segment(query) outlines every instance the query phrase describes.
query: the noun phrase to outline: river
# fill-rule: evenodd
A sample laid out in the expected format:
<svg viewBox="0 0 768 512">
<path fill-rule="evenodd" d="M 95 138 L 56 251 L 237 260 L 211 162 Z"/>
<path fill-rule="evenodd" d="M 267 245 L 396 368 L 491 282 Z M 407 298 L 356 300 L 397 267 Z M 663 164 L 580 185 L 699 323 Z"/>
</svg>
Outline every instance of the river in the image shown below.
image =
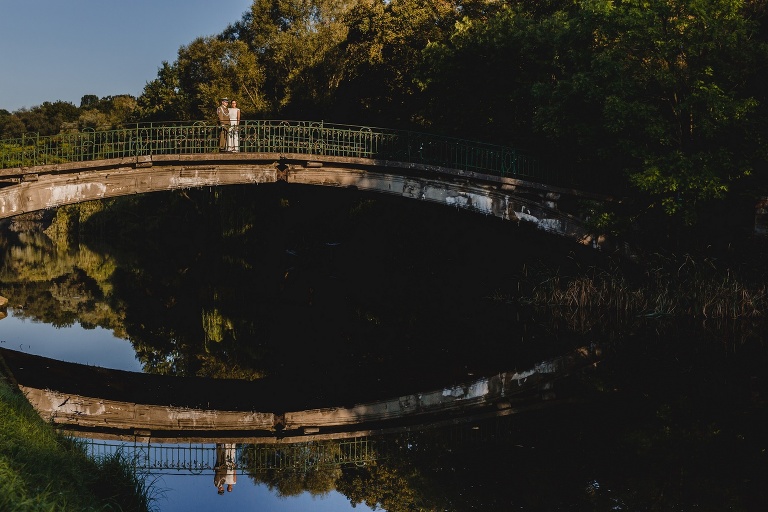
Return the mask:
<svg viewBox="0 0 768 512">
<path fill-rule="evenodd" d="M 497 416 L 424 425 L 365 439 L 375 456 L 352 463 L 320 463 L 319 450 L 343 450 L 338 440 L 295 444 L 303 460 L 284 447 L 278 456 L 294 465 L 257 466 L 258 443 L 237 442 L 240 476 L 231 493 L 217 494 L 211 470 L 147 469 L 158 510 L 351 510 L 354 505 L 388 510 L 764 510 L 768 504 L 768 435 L 766 411 L 768 353 L 762 324 L 716 324 L 695 319 L 590 319 L 581 321 L 533 308 L 521 299 L 543 266 L 568 275 L 600 261 L 594 250 L 507 222 L 448 208 L 342 190 L 312 190 L 278 184 L 159 193 L 88 204 L 10 220 L 0 229 L 0 295 L 9 298 L 8 317 L 0 320 L 1 347 L 99 367 L 172 376 L 249 380 L 272 379 L 286 390 L 319 404 L 339 400 L 361 403 L 421 393 L 508 372 L 523 371 L 584 346 L 600 346 L 600 361 L 546 382 L 531 401 L 514 403 Z M 202 444 L 212 454 L 214 443 Z"/>
</svg>

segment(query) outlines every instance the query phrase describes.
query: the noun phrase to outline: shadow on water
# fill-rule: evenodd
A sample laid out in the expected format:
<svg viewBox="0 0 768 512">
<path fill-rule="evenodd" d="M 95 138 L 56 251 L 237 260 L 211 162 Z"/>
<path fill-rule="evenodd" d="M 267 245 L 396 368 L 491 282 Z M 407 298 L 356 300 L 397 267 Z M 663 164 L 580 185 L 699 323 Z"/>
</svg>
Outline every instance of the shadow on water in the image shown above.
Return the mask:
<svg viewBox="0 0 768 512">
<path fill-rule="evenodd" d="M 216 470 L 214 441 L 236 445 L 239 493 L 244 480 L 267 486 L 281 496 L 338 492 L 350 502 L 389 510 L 764 510 L 768 504 L 764 482 L 768 481 L 767 362 L 764 331 L 648 319 L 627 326 L 601 321 L 574 324 L 540 314 L 515 299 L 525 292 L 527 268 L 543 264 L 566 273 L 582 265 L 599 264 L 600 254 L 505 222 L 440 207 L 341 190 L 314 191 L 277 185 L 153 194 L 59 209 L 47 218 L 17 218 L 7 223 L 0 242 L 4 257 L 0 278 L 0 294 L 9 298 L 13 314 L 64 328 L 74 323 L 105 328 L 131 343 L 147 375 L 226 380 L 270 387 L 261 397 L 283 412 L 299 405 L 338 404 L 345 407 L 449 386 L 483 376 L 522 371 L 586 345 L 601 344 L 601 361 L 555 382 L 556 399 L 518 414 L 505 414 L 407 426 L 397 431 L 374 429 L 344 439 L 323 438 L 323 430 L 302 432 L 300 439 L 221 438 L 200 443 L 199 454 L 183 442 L 184 454 L 199 462 L 159 463 L 164 471 L 203 472 L 209 487 Z M 243 402 L 243 394 L 220 397 L 222 408 Z M 156 446 L 139 435 L 139 449 Z M 353 449 L 362 459 L 348 458 Z"/>
</svg>

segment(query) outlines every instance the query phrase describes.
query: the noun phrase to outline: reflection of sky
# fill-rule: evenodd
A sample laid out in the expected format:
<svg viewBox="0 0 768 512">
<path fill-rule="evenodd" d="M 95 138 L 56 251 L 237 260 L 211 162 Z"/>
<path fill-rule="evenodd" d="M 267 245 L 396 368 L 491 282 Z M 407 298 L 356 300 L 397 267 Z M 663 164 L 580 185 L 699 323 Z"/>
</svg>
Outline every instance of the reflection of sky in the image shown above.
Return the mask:
<svg viewBox="0 0 768 512">
<path fill-rule="evenodd" d="M 214 486 L 212 473 L 197 475 L 172 472 L 160 475 L 150 475 L 148 482 L 154 482 L 153 487 L 156 496 L 155 509 L 160 512 L 186 512 L 200 510 L 212 511 L 235 510 L 246 512 L 252 510 L 280 512 L 296 512 L 365 511 L 370 509 L 364 505 L 353 508 L 346 497 L 334 491 L 328 495 L 315 497 L 307 493 L 294 497 L 282 498 L 275 495 L 263 484 L 256 485 L 248 476 L 240 476 L 232 492 L 218 495 Z M 8 308 L 8 316 L 0 321 L 0 347 L 64 361 L 129 371 L 141 371 L 141 366 L 130 343 L 114 336 L 112 332 L 103 328 L 85 329 L 78 324 L 69 327 L 57 328 L 47 324 L 14 316 L 13 310 Z"/>
<path fill-rule="evenodd" d="M 0 320 L 0 347 L 69 362 L 85 364 L 107 368 L 140 372 L 142 368 L 129 341 L 115 337 L 111 331 L 102 328 L 86 329 L 77 324 L 70 327 L 57 328 L 52 325 L 14 316 L 13 310 L 8 308 L 8 317 Z"/>
<path fill-rule="evenodd" d="M 214 485 L 212 474 L 193 475 L 183 474 L 166 474 L 155 477 L 154 490 L 161 494 L 155 504 L 159 512 L 186 512 L 199 510 L 212 511 L 234 510 L 241 511 L 302 512 L 325 512 L 350 511 L 363 512 L 371 510 L 363 504 L 354 509 L 346 497 L 334 491 L 327 495 L 314 497 L 307 492 L 299 496 L 282 498 L 275 495 L 263 484 L 254 484 L 252 480 L 246 476 L 239 476 L 232 492 L 227 492 L 223 495 L 218 495 Z"/>
<path fill-rule="evenodd" d="M 251 478 L 238 471 L 238 479 L 232 491 L 219 495 L 213 481 L 213 472 L 209 470 L 198 474 L 182 471 L 165 470 L 163 474 L 149 474 L 147 482 L 152 485 L 156 508 L 163 512 L 187 512 L 193 510 L 205 510 L 209 511 L 226 510 L 247 511 L 251 510 L 285 512 L 322 512 L 351 511 L 353 508 L 346 497 L 335 491 L 322 496 L 314 496 L 306 492 L 298 496 L 286 497 L 278 497 L 264 484 L 255 484 Z M 185 457 L 184 450 L 186 444 L 154 444 L 159 450 L 149 450 L 153 463 L 162 461 L 155 458 L 164 452 L 163 448 L 169 448 L 176 462 L 182 462 L 202 455 L 199 451 Z M 194 447 L 211 450 L 215 449 L 215 444 L 201 444 Z M 354 510 L 362 512 L 370 509 L 363 505 Z M 180 453 L 174 450 L 181 447 Z"/>
</svg>

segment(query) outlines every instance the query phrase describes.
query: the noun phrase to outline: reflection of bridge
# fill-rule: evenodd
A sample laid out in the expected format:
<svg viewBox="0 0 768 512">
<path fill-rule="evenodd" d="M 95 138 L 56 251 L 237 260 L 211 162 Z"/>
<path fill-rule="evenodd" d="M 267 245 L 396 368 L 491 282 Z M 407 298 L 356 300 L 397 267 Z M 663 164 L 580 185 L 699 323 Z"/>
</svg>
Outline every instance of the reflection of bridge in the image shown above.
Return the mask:
<svg viewBox="0 0 768 512">
<path fill-rule="evenodd" d="M 62 362 L 0 348 L 0 365 L 25 395 L 41 416 L 73 434 L 124 440 L 149 439 L 166 442 L 220 440 L 272 443 L 294 439 L 336 439 L 362 436 L 377 432 L 392 432 L 428 423 L 459 422 L 461 418 L 506 415 L 537 407 L 553 397 L 552 383 L 593 363 L 599 358 L 600 350 L 596 347 L 584 347 L 565 355 L 533 365 L 528 370 L 505 372 L 466 383 L 450 385 L 434 390 L 352 405 L 337 405 L 346 399 L 341 395 L 324 403 L 302 403 L 303 390 L 283 390 L 280 394 L 258 382 L 171 377 L 128 372 Z M 228 402 L 221 403 L 222 397 L 230 397 Z"/>
<path fill-rule="evenodd" d="M 392 452 L 402 446 L 402 435 L 424 434 L 427 429 L 418 430 L 409 428 L 389 433 L 374 433 L 370 435 L 336 436 L 306 436 L 302 438 L 232 443 L 231 439 L 220 440 L 221 444 L 231 443 L 235 448 L 234 469 L 250 473 L 268 470 L 290 470 L 306 472 L 328 467 L 349 465 L 362 466 L 371 464 L 388 458 Z M 216 446 L 215 442 L 168 442 L 162 443 L 138 438 L 120 441 L 102 439 L 98 437 L 78 437 L 77 440 L 91 459 L 111 456 L 118 452 L 137 469 L 144 473 L 166 473 L 175 472 L 196 474 L 213 472 L 216 466 Z M 431 443 L 437 443 L 441 446 L 455 448 L 462 445 L 479 444 L 507 439 L 516 431 L 510 414 L 500 411 L 496 414 L 428 425 L 428 436 Z"/>
<path fill-rule="evenodd" d="M 217 127 L 202 123 L 184 124 L 176 123 L 138 125 L 127 129 L 59 134 L 47 137 L 29 136 L 0 142 L 0 185 L 0 218 L 90 200 L 156 191 L 223 185 L 279 182 L 355 188 L 444 204 L 510 220 L 531 223 L 542 229 L 590 243 L 592 239 L 580 220 L 567 212 L 569 205 L 580 199 L 607 199 L 558 185 L 559 179 L 528 154 L 512 148 L 410 132 L 312 122 L 280 121 L 245 121 L 240 127 L 240 151 L 236 153 L 217 153 Z"/>
<path fill-rule="evenodd" d="M 299 442 L 262 444 L 254 445 L 237 444 L 235 451 L 236 456 L 231 467 L 238 470 L 246 469 L 252 471 L 292 469 L 306 471 L 317 468 L 349 464 L 360 465 L 370 464 L 382 457 L 381 445 L 383 441 L 368 437 L 357 437 L 331 442 L 305 441 Z M 195 474 L 213 471 L 217 464 L 215 443 L 154 443 L 137 440 L 118 442 L 87 438 L 77 440 L 91 458 L 107 457 L 119 452 L 139 470 L 143 472 L 187 472 Z"/>
</svg>

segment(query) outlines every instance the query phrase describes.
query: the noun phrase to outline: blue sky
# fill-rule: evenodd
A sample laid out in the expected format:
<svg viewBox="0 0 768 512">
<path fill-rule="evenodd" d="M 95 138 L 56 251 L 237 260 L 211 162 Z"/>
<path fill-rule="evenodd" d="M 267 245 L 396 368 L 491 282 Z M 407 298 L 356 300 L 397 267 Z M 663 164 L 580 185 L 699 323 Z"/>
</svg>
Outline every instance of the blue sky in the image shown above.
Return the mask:
<svg viewBox="0 0 768 512">
<path fill-rule="evenodd" d="M 251 0 L 0 0 L 0 108 L 10 111 L 37 106 L 46 101 L 67 101 L 79 106 L 81 97 L 86 94 L 94 94 L 100 97 L 119 94 L 140 95 L 146 83 L 155 78 L 163 61 L 174 62 L 180 47 L 188 44 L 197 37 L 218 34 L 230 24 L 239 20 L 250 7 Z"/>
</svg>

